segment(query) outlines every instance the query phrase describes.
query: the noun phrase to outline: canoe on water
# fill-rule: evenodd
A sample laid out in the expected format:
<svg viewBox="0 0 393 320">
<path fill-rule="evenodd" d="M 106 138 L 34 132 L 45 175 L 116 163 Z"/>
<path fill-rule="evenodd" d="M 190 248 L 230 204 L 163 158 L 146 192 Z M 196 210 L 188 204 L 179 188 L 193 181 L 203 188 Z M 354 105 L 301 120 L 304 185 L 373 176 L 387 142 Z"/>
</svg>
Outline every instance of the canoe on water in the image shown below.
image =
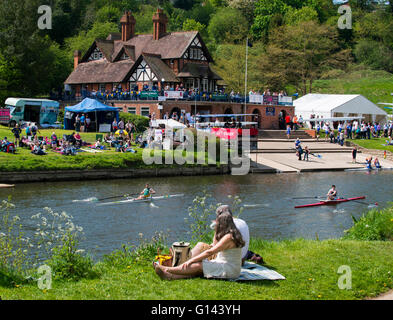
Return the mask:
<svg viewBox="0 0 393 320">
<path fill-rule="evenodd" d="M 119 204 L 134 203 L 145 202 L 149 202 L 153 200 L 163 200 L 172 198 L 177 197 L 181 197 L 185 195 L 183 194 L 177 194 L 173 195 L 168 195 L 158 196 L 154 196 L 144 199 L 140 199 L 138 200 L 134 198 L 133 199 L 119 200 L 121 201 L 106 202 L 97 204 L 97 206 L 112 205 Z"/>
<path fill-rule="evenodd" d="M 0 188 L 12 188 L 16 186 L 14 185 L 4 184 L 0 184 Z"/>
<path fill-rule="evenodd" d="M 357 197 L 344 199 L 328 200 L 323 200 L 317 203 L 309 204 L 305 205 L 295 206 L 295 208 L 302 208 L 320 206 L 329 205 L 333 205 L 345 202 L 354 201 L 363 199 L 367 198 L 364 196 L 360 196 L 362 197 Z"/>
</svg>

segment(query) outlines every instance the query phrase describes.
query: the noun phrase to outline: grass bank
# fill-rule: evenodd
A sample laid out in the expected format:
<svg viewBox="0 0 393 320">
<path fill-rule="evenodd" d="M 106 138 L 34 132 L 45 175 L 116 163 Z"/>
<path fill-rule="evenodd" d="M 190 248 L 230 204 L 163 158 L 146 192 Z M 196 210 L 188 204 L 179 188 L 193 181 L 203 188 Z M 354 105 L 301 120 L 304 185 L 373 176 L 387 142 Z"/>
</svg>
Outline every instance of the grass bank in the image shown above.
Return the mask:
<svg viewBox="0 0 393 320">
<path fill-rule="evenodd" d="M 386 144 L 386 140 L 389 140 L 389 138 L 374 138 L 370 139 L 354 139 L 349 141 L 353 142 L 359 146 L 367 149 L 384 150 L 388 151 L 393 152 L 393 146 L 389 145 L 390 146 L 383 146 Z"/>
<path fill-rule="evenodd" d="M 105 169 L 134 168 L 148 169 L 153 168 L 177 167 L 176 163 L 172 165 L 165 165 L 155 164 L 147 165 L 143 160 L 142 155 L 143 149 L 132 146 L 138 153 L 121 153 L 112 148 L 103 152 L 97 153 L 82 152 L 75 156 L 65 156 L 48 149 L 48 154 L 43 156 L 32 155 L 29 149 L 25 148 L 18 148 L 16 154 L 8 154 L 0 151 L 0 172 L 29 171 L 64 170 Z M 40 130 L 39 136 L 50 137 L 54 131 L 60 139 L 65 134 L 69 135 L 73 131 L 47 129 L 49 130 Z M 207 160 L 208 154 L 196 152 L 190 155 L 184 151 L 183 156 L 189 155 L 195 164 L 198 159 L 204 159 L 207 164 Z M 9 141 L 13 141 L 13 135 L 8 127 L 0 126 L 0 139 L 7 137 Z M 82 140 L 94 144 L 96 140 L 96 133 L 81 133 Z M 185 164 L 185 166 L 193 166 L 193 164 Z"/>
<path fill-rule="evenodd" d="M 12 299 L 124 299 L 139 300 L 143 299 L 164 300 L 174 299 L 178 300 L 189 299 L 195 300 L 214 299 L 225 300 L 238 299 L 242 300 L 283 299 L 361 299 L 378 295 L 393 288 L 393 242 L 371 241 L 329 240 L 325 241 L 307 240 L 296 240 L 277 242 L 272 242 L 253 239 L 250 247 L 256 252 L 262 254 L 269 266 L 285 276 L 287 280 L 275 281 L 233 282 L 217 280 L 207 280 L 201 278 L 169 282 L 160 280 L 151 267 L 151 261 L 147 259 L 138 261 L 134 259 L 125 260 L 117 264 L 110 262 L 101 262 L 95 266 L 96 271 L 100 274 L 99 278 L 74 282 L 54 282 L 52 290 L 40 290 L 35 283 L 7 288 L 0 287 L 0 295 L 3 300 Z M 352 290 L 340 290 L 337 284 L 339 277 L 338 268 L 343 265 L 350 266 L 352 273 Z"/>
<path fill-rule="evenodd" d="M 392 102 L 392 98 L 391 94 L 393 91 L 393 74 L 384 71 L 372 70 L 353 70 L 353 71 L 346 73 L 335 79 L 316 80 L 313 84 L 313 93 L 332 94 L 361 94 L 374 103 L 385 102 Z M 391 113 L 391 111 L 383 109 L 389 113 Z"/>
</svg>

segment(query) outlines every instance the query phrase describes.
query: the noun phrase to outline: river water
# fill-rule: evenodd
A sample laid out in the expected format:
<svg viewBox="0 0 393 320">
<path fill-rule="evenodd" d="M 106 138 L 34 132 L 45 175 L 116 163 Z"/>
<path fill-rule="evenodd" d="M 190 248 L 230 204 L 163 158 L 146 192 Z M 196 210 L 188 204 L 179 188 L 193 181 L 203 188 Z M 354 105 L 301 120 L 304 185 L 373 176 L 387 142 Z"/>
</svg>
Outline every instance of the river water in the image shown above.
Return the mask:
<svg viewBox="0 0 393 320">
<path fill-rule="evenodd" d="M 175 241 L 190 239 L 189 224 L 183 219 L 188 217 L 188 207 L 192 206 L 194 198 L 205 190 L 212 195 L 214 202 L 229 204 L 228 195 L 239 195 L 245 207 L 241 217 L 249 224 L 251 236 L 266 239 L 291 239 L 299 237 L 313 239 L 337 238 L 342 236 L 344 230 L 350 228 L 353 224 L 351 215 L 358 217 L 369 208 L 366 204 L 352 202 L 344 203 L 339 205 L 300 209 L 294 209 L 294 205 L 317 202 L 316 199 L 293 200 L 292 197 L 319 196 L 325 195 L 332 184 L 336 185 L 340 196 L 347 197 L 366 195 L 366 199 L 361 201 L 371 203 L 379 202 L 379 207 L 386 207 L 392 199 L 390 192 L 393 188 L 392 171 L 371 173 L 361 172 L 332 172 L 289 174 L 267 174 L 240 176 L 217 176 L 158 178 L 122 180 L 20 184 L 13 189 L 0 189 L 0 201 L 11 195 L 16 211 L 23 221 L 40 212 L 45 207 L 49 207 L 58 212 L 65 211 L 74 217 L 74 224 L 84 227 L 84 237 L 80 246 L 92 253 L 94 257 L 99 257 L 121 247 L 122 244 L 139 244 L 141 232 L 146 240 L 151 238 L 157 230 L 167 234 L 169 244 Z M 97 206 L 95 202 L 71 202 L 93 197 L 102 198 L 124 194 L 139 193 L 147 181 L 158 194 L 184 194 L 184 196 L 154 202 L 152 206 L 148 203 L 136 203 L 108 206 Z M 28 228 L 32 230 L 32 224 Z"/>
</svg>

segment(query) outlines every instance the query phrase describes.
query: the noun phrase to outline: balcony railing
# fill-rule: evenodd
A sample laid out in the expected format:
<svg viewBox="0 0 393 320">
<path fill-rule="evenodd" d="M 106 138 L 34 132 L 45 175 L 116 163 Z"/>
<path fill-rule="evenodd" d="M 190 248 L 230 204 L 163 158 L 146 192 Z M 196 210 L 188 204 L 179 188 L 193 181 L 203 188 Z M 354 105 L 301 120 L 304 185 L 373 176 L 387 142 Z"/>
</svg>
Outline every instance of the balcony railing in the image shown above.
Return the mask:
<svg viewBox="0 0 393 320">
<path fill-rule="evenodd" d="M 56 100 L 73 101 L 80 101 L 86 98 L 91 98 L 100 100 L 105 102 L 108 101 L 165 101 L 169 100 L 186 101 L 202 101 L 221 102 L 242 103 L 246 102 L 244 96 L 237 94 L 233 95 L 217 92 L 205 92 L 199 93 L 183 91 L 119 91 L 108 93 L 110 92 L 91 91 L 83 90 L 80 94 L 66 95 Z M 276 95 L 248 95 L 246 98 L 248 103 L 254 104 L 273 105 L 282 105 L 293 106 L 292 97 Z"/>
</svg>

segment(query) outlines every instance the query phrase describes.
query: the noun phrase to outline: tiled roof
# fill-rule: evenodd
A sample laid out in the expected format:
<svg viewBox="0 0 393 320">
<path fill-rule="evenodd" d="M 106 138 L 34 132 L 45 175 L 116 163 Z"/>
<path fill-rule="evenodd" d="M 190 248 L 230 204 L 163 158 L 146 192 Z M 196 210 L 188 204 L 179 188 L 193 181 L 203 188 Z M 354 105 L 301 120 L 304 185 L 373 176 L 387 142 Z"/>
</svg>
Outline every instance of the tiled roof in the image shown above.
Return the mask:
<svg viewBox="0 0 393 320">
<path fill-rule="evenodd" d="M 76 70 L 69 76 L 65 82 L 67 84 L 76 84 L 99 83 L 118 83 L 123 82 L 125 78 L 133 66 L 134 62 L 130 60 L 125 60 L 112 63 L 108 63 L 106 59 L 96 61 L 92 61 L 88 63 L 83 63 L 79 64 Z"/>
<path fill-rule="evenodd" d="M 169 82 L 178 82 L 179 80 L 169 66 L 161 60 L 181 58 L 194 39 L 198 35 L 198 31 L 187 31 L 185 32 L 174 32 L 165 34 L 158 40 L 154 40 L 152 34 L 147 34 L 135 35 L 129 40 L 125 42 L 118 40 L 118 34 L 110 34 L 106 40 L 97 39 L 84 56 L 76 69 L 71 74 L 65 82 L 67 84 L 100 83 L 113 83 L 126 81 L 132 69 L 136 67 L 135 63 L 142 55 L 152 69 L 156 76 Z M 220 80 L 221 78 L 216 74 L 206 65 L 189 63 L 177 77 L 197 76 L 206 76 L 210 78 Z M 105 58 L 97 61 L 88 61 L 88 60 L 96 45 L 103 54 Z M 128 60 L 119 61 L 123 51 L 123 47 L 125 52 L 131 58 Z M 205 48 L 207 54 L 208 62 L 213 61 Z"/>
</svg>

